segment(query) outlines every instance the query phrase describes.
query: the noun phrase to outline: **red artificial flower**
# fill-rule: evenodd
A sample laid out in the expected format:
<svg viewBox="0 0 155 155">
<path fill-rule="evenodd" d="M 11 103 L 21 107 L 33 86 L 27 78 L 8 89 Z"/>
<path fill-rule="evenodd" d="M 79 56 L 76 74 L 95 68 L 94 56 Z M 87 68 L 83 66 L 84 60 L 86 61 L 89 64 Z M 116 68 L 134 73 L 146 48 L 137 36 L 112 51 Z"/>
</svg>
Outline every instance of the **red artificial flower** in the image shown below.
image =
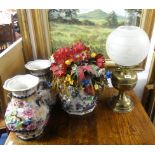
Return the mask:
<svg viewBox="0 0 155 155">
<path fill-rule="evenodd" d="M 75 62 L 81 61 L 87 59 L 88 59 L 88 54 L 89 48 L 84 45 L 84 43 L 80 42 L 78 42 L 72 46 L 72 51 L 73 55 L 72 56 L 72 60 Z"/>
<path fill-rule="evenodd" d="M 89 49 L 86 45 L 85 47 L 85 44 L 81 42 L 77 42 L 77 43 L 72 46 L 72 47 L 75 51 L 75 53 L 81 53 L 83 51 L 89 51 Z"/>
<path fill-rule="evenodd" d="M 57 50 L 53 55 L 54 58 L 56 63 L 59 64 L 63 64 L 68 58 L 68 53 L 70 50 L 70 48 L 61 48 Z"/>
<path fill-rule="evenodd" d="M 55 76 L 61 77 L 65 75 L 66 73 L 67 68 L 65 64 L 59 64 L 59 65 L 55 63 L 53 63 L 50 68 L 50 70 L 52 70 Z"/>
<path fill-rule="evenodd" d="M 98 54 L 96 57 L 96 64 L 99 68 L 103 68 L 104 66 L 104 64 L 105 60 L 103 55 L 102 54 Z"/>
<path fill-rule="evenodd" d="M 71 48 L 67 47 L 58 49 L 53 55 L 53 57 L 55 61 L 56 62 L 51 65 L 51 69 L 56 76 L 60 77 L 65 75 L 67 71 L 67 65 L 69 66 L 71 65 L 66 63 L 66 61 L 70 61 L 74 63 L 79 62 L 81 62 L 83 60 L 88 60 L 90 56 L 89 52 L 89 48 L 86 46 L 85 45 L 85 44 L 81 42 L 76 42 L 78 43 L 74 44 Z M 97 58 L 97 62 L 99 66 L 102 66 L 100 61 L 101 59 L 102 58 L 98 59 Z"/>
<path fill-rule="evenodd" d="M 91 65 L 87 65 L 85 66 L 79 66 L 78 69 L 78 76 L 81 81 L 84 79 L 85 79 L 84 71 L 85 72 L 86 71 L 91 73 L 94 74 L 94 73 L 93 69 Z"/>
</svg>

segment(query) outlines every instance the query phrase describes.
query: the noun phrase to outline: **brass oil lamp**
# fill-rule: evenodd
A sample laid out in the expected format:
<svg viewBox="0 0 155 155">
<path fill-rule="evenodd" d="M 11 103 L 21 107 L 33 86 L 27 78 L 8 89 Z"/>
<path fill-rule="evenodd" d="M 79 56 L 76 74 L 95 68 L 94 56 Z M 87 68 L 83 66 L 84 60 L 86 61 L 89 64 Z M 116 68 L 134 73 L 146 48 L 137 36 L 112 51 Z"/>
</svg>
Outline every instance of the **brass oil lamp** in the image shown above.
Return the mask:
<svg viewBox="0 0 155 155">
<path fill-rule="evenodd" d="M 111 80 L 114 87 L 114 88 L 118 89 L 119 92 L 117 96 L 114 96 L 111 100 L 109 104 L 113 111 L 123 113 L 132 111 L 134 104 L 130 97 L 126 95 L 125 91 L 127 91 L 131 90 L 135 87 L 137 80 L 137 76 L 136 71 L 133 70 L 133 67 L 137 65 L 145 59 L 149 50 L 149 46 L 150 44 L 148 36 L 145 31 L 141 28 L 136 26 L 121 26 L 117 28 L 108 36 L 106 44 L 107 53 L 109 57 L 113 62 L 117 64 L 115 69 L 112 71 L 112 75 Z"/>
</svg>

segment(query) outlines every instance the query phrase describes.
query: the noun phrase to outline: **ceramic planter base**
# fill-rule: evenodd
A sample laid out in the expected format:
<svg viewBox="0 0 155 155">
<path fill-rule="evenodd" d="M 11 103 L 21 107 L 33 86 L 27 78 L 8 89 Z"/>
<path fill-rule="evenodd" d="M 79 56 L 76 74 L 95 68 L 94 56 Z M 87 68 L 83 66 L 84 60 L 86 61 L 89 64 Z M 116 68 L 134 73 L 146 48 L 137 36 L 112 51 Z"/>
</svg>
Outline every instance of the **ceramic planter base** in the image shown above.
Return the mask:
<svg viewBox="0 0 155 155">
<path fill-rule="evenodd" d="M 16 132 L 16 136 L 21 139 L 24 140 L 30 140 L 40 137 L 43 133 L 44 130 L 42 129 L 40 129 L 38 130 L 26 132 L 21 132 L 23 133 L 18 132 L 20 133 Z"/>
<path fill-rule="evenodd" d="M 90 113 L 95 109 L 96 105 L 96 103 L 93 105 L 91 105 L 93 106 L 88 108 L 90 109 L 86 108 L 88 109 L 84 108 L 82 108 L 84 109 L 80 111 L 76 110 L 75 111 L 73 110 L 68 109 L 64 108 L 63 108 L 68 114 L 75 115 L 80 115 L 80 116 Z"/>
<path fill-rule="evenodd" d="M 69 93 L 69 95 L 61 94 L 60 93 L 60 98 L 62 102 L 62 107 L 64 110 L 65 111 L 69 114 L 76 115 L 84 115 L 89 113 L 93 111 L 96 106 L 96 103 L 97 97 L 92 95 L 89 95 L 80 90 L 77 90 L 73 87 L 68 87 Z"/>
</svg>

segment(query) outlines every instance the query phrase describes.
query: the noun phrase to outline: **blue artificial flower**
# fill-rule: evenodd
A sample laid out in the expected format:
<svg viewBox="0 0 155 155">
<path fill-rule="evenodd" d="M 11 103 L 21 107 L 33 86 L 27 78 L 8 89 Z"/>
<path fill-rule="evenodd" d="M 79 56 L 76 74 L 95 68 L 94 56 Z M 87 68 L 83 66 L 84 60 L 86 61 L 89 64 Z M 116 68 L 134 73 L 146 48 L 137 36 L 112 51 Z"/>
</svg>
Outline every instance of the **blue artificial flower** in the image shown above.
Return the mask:
<svg viewBox="0 0 155 155">
<path fill-rule="evenodd" d="M 48 88 L 51 88 L 52 87 L 52 83 L 51 82 L 47 82 Z"/>
<path fill-rule="evenodd" d="M 106 77 L 107 79 L 111 78 L 112 71 L 111 73 L 111 71 L 107 71 L 106 73 Z"/>
<path fill-rule="evenodd" d="M 86 79 L 82 80 L 82 85 L 85 86 L 89 85 L 90 84 L 90 80 Z"/>
</svg>

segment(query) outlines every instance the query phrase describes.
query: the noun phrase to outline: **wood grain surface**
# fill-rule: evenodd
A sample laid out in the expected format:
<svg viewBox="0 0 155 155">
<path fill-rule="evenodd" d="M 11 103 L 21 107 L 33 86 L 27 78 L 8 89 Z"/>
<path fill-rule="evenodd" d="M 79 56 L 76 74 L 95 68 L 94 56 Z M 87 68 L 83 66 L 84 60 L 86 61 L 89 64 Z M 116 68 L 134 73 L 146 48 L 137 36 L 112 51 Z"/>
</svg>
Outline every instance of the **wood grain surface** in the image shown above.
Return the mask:
<svg viewBox="0 0 155 155">
<path fill-rule="evenodd" d="M 5 109 L 9 100 L 8 96 L 7 95 L 8 92 L 3 89 L 3 85 L 6 80 L 16 75 L 25 73 L 25 69 L 24 64 L 25 64 L 23 54 L 23 46 L 22 44 L 23 42 L 21 38 L 19 39 L 7 48 L 4 52 L 5 53 L 1 53 L 0 58 L 0 97 L 2 105 L 3 111 L 5 111 Z"/>
<path fill-rule="evenodd" d="M 0 118 L 0 130 L 7 128 L 5 127 L 5 123 L 3 118 Z"/>
<path fill-rule="evenodd" d="M 99 98 L 97 106 L 93 112 L 84 116 L 73 116 L 69 115 L 62 110 L 59 101 L 53 109 L 53 112 L 51 112 L 51 117 L 43 135 L 39 138 L 35 140 L 31 141 L 23 141 L 16 137 L 15 133 L 10 133 L 8 138 L 5 144 L 13 144 L 38 145 L 65 144 L 155 144 L 155 128 L 144 110 L 139 99 L 135 96 L 134 91 L 128 92 L 132 99 L 135 103 L 135 107 L 133 111 L 129 113 L 119 114 L 120 113 L 115 113 L 109 108 L 107 104 L 111 96 L 113 96 L 117 91 L 113 89 L 106 89 Z"/>
</svg>

